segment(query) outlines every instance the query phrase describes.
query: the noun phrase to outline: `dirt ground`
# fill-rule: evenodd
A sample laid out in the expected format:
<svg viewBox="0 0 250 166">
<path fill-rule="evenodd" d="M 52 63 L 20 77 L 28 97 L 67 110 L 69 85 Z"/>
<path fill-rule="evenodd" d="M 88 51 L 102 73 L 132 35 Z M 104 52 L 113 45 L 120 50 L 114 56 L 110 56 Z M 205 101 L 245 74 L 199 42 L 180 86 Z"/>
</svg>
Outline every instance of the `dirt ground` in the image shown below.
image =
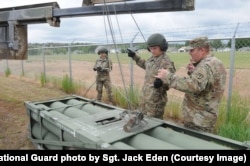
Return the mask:
<svg viewBox="0 0 250 166">
<path fill-rule="evenodd" d="M 8 77 L 4 77 L 3 60 L 0 64 L 0 149 L 34 149 L 34 147 L 27 137 L 28 118 L 26 112 L 24 101 L 29 101 L 46 100 L 60 97 L 68 95 L 60 90 L 50 87 L 41 87 L 40 82 L 33 78 L 35 74 L 42 72 L 41 62 L 24 63 L 25 77 L 20 77 L 20 62 L 14 61 L 9 62 L 12 74 Z M 95 79 L 95 74 L 92 69 L 94 63 L 74 61 L 72 66 L 72 79 L 81 81 L 86 87 L 90 87 L 93 83 Z M 250 101 L 250 94 L 249 90 L 250 82 L 250 70 L 236 70 L 233 85 L 233 89 L 239 92 L 241 96 Z M 130 85 L 130 66 L 123 64 L 120 71 L 118 64 L 114 64 L 111 78 L 112 80 L 112 84 L 116 86 L 123 86 L 121 74 L 124 76 L 125 85 Z M 61 77 L 68 73 L 68 64 L 64 61 L 52 61 L 47 64 L 46 71 L 49 76 Z M 135 85 L 141 87 L 144 79 L 144 72 L 145 71 L 134 65 L 134 75 L 133 80 Z M 95 90 L 95 86 L 93 86 L 85 97 L 91 98 L 95 98 L 96 94 Z M 174 95 L 182 99 L 183 93 L 171 89 L 168 93 L 170 95 Z M 185 75 L 186 71 L 184 67 L 177 70 L 177 75 Z M 84 90 L 77 95 L 81 95 L 85 94 L 86 90 Z M 227 94 L 227 89 L 225 92 L 225 97 Z M 228 88 L 228 82 L 226 86 Z"/>
<path fill-rule="evenodd" d="M 43 62 L 34 60 L 28 61 L 24 61 L 23 65 L 19 61 L 11 60 L 7 62 L 9 67 L 10 67 L 12 75 L 20 76 L 23 70 L 25 74 L 25 77 L 29 78 L 33 81 L 37 82 L 39 79 L 40 73 L 45 71 L 46 75 L 50 77 L 61 78 L 66 75 L 70 75 L 70 71 L 69 66 L 70 66 L 67 60 L 52 60 L 46 61 L 45 70 L 43 66 Z M 124 64 L 118 65 L 117 63 L 113 63 L 113 70 L 111 76 L 112 84 L 116 86 L 123 86 L 123 79 L 126 86 L 130 85 L 131 81 L 136 86 L 142 87 L 144 79 L 145 71 L 136 65 L 133 65 L 133 76 L 131 80 L 131 65 L 129 64 Z M 90 87 L 95 81 L 96 73 L 92 70 L 94 63 L 81 61 L 72 61 L 71 68 L 72 77 L 74 81 L 84 83 L 85 87 Z M 250 69 L 236 69 L 234 73 L 233 90 L 239 92 L 242 97 L 250 101 L 250 95 L 249 91 L 250 87 L 250 79 L 249 75 L 250 73 Z M 3 59 L 0 63 L 0 73 L 4 74 L 6 67 L 6 63 Z M 181 67 L 177 70 L 177 74 L 182 76 L 186 75 L 186 71 L 185 67 Z M 169 94 L 170 93 L 174 95 L 181 96 L 184 94 L 174 90 L 170 90 Z M 227 77 L 227 81 L 225 94 L 227 97 L 228 91 L 228 84 L 229 78 Z M 95 96 L 88 93 L 91 98 Z M 91 90 L 95 88 L 94 85 Z M 228 76 L 229 77 L 229 69 L 228 72 Z"/>
<path fill-rule="evenodd" d="M 50 88 L 44 88 L 39 85 L 35 83 L 30 82 L 21 80 L 14 77 L 10 77 L 8 78 L 0 74 L 0 149 L 34 149 L 33 145 L 27 138 L 28 117 L 26 113 L 26 109 L 24 105 L 24 101 L 30 101 L 45 100 L 67 95 L 61 91 Z"/>
</svg>

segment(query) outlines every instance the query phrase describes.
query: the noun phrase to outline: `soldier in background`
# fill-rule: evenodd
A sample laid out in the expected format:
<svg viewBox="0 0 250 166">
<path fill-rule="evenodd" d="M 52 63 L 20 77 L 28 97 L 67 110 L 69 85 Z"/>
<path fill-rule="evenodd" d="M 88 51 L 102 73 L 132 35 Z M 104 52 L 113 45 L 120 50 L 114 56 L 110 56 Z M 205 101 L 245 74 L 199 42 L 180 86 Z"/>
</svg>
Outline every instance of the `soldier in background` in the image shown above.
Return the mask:
<svg viewBox="0 0 250 166">
<path fill-rule="evenodd" d="M 190 41 L 188 49 L 191 56 L 191 62 L 188 66 L 188 73 L 189 77 L 181 77 L 169 72 L 169 71 L 164 69 L 160 69 L 156 78 L 163 80 L 163 85 L 167 85 L 172 88 L 185 92 L 183 103 L 184 125 L 187 127 L 207 132 L 213 133 L 214 131 L 219 109 L 219 105 L 223 95 L 225 87 L 226 79 L 226 72 L 225 68 L 219 59 L 210 54 L 210 45 L 207 37 L 199 37 Z"/>
<path fill-rule="evenodd" d="M 108 57 L 108 50 L 104 47 L 100 47 L 98 50 L 98 55 L 100 55 L 100 58 L 97 59 L 94 66 L 93 70 L 97 72 L 96 81 L 97 99 L 97 101 L 101 101 L 102 99 L 103 86 L 105 87 L 108 97 L 110 103 L 108 104 L 113 104 L 112 83 L 111 85 L 110 73 L 112 69 L 112 62 Z"/>
<path fill-rule="evenodd" d="M 165 111 L 165 106 L 167 102 L 167 95 L 168 85 L 165 85 L 157 89 L 154 86 L 155 75 L 157 75 L 158 70 L 163 68 L 167 70 L 171 73 L 173 73 L 176 71 L 173 63 L 165 52 L 166 52 L 168 48 L 168 44 L 165 38 L 162 34 L 156 33 L 150 36 L 147 41 L 148 49 L 151 53 L 152 55 L 149 59 L 145 60 L 140 58 L 136 53 L 135 54 L 136 50 L 135 48 L 129 48 L 128 51 L 128 56 L 132 58 L 136 63 L 138 66 L 145 70 L 145 75 L 144 84 L 142 88 L 141 96 L 140 98 L 139 109 L 144 115 L 161 119 L 163 119 L 164 109 Z"/>
</svg>

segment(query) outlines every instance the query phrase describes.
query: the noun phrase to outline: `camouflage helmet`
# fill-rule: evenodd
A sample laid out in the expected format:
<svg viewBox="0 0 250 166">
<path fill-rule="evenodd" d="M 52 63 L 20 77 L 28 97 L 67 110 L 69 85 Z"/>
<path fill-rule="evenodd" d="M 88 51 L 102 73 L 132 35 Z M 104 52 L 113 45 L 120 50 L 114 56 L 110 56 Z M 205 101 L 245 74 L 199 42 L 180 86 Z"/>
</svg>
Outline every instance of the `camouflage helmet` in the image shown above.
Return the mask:
<svg viewBox="0 0 250 166">
<path fill-rule="evenodd" d="M 154 34 L 153 34 L 150 36 L 149 37 L 147 41 L 148 49 L 150 52 L 149 47 L 157 46 L 160 46 L 161 51 L 166 51 L 168 48 L 168 44 L 165 38 L 162 34 L 156 33 Z"/>
<path fill-rule="evenodd" d="M 97 52 L 99 56 L 101 54 L 99 53 L 104 53 L 108 54 L 108 49 L 102 46 L 98 48 L 98 52 Z"/>
</svg>

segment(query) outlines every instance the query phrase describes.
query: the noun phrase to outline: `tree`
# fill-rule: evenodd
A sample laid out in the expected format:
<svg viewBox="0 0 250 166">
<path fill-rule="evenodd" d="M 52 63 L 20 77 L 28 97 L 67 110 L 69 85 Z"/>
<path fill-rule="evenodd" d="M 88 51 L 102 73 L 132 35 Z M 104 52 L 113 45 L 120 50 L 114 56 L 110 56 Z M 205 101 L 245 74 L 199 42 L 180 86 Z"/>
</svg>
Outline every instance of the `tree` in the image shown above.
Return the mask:
<svg viewBox="0 0 250 166">
<path fill-rule="evenodd" d="M 59 48 L 55 48 L 54 51 L 55 54 L 67 54 L 68 51 L 67 48 L 63 47 L 57 47 Z"/>
<path fill-rule="evenodd" d="M 235 48 L 238 49 L 244 47 L 250 47 L 250 38 L 245 38 L 241 39 L 236 39 L 235 42 L 236 40 L 235 44 Z M 231 40 L 229 40 L 228 45 L 228 47 L 231 47 Z"/>
<path fill-rule="evenodd" d="M 218 48 L 222 48 L 223 46 L 222 42 L 220 41 L 222 40 L 214 40 L 210 42 L 211 46 L 217 50 Z"/>
</svg>

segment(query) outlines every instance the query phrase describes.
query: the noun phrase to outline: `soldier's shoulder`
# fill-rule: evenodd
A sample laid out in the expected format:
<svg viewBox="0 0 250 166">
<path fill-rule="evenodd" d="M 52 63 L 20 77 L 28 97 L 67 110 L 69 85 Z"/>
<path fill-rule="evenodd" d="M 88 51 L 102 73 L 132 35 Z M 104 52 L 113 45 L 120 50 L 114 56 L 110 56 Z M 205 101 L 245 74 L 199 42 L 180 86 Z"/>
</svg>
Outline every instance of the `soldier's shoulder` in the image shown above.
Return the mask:
<svg viewBox="0 0 250 166">
<path fill-rule="evenodd" d="M 171 61 L 168 55 L 164 54 L 165 55 L 162 55 L 161 61 Z"/>
<path fill-rule="evenodd" d="M 201 67 L 208 71 L 208 70 L 212 70 L 212 71 L 216 70 L 218 72 L 223 74 L 223 76 L 225 72 L 226 74 L 225 67 L 221 61 L 217 58 L 213 56 L 211 57 L 207 57 L 204 61 L 202 66 L 201 64 Z"/>
<path fill-rule="evenodd" d="M 211 66 L 218 65 L 223 65 L 221 61 L 221 60 L 214 56 L 211 56 L 206 58 L 205 57 L 204 64 Z"/>
<path fill-rule="evenodd" d="M 164 56 L 163 57 L 161 61 L 162 64 L 169 65 L 173 66 L 174 64 L 173 60 L 172 62 L 171 59 L 166 55 Z"/>
<path fill-rule="evenodd" d="M 147 59 L 145 60 L 149 61 L 155 59 L 153 58 L 155 57 L 151 56 Z M 139 56 L 138 55 L 138 57 L 139 57 Z"/>
</svg>

